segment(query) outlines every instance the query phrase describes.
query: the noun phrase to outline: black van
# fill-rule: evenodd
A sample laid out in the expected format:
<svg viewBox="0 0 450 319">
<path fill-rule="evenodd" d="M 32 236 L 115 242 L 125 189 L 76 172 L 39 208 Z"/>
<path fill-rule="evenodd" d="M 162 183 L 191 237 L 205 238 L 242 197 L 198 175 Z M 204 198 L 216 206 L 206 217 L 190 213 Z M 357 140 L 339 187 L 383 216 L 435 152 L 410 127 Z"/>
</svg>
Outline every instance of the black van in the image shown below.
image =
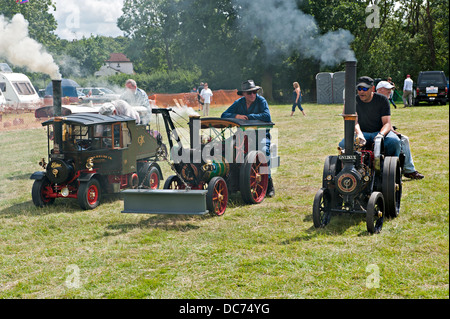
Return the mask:
<svg viewBox="0 0 450 319">
<path fill-rule="evenodd" d="M 414 105 L 419 105 L 420 102 L 441 103 L 441 105 L 445 105 L 447 101 L 448 94 L 447 79 L 443 71 L 423 71 L 419 73 L 417 81 L 414 103 Z"/>
</svg>

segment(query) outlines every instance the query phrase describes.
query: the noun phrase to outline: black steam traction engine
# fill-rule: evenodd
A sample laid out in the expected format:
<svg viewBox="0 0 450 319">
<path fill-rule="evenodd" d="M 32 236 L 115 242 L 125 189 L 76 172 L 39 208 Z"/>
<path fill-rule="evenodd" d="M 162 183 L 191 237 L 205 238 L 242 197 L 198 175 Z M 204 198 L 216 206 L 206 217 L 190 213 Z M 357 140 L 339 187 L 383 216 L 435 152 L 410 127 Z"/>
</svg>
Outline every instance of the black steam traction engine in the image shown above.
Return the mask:
<svg viewBox="0 0 450 319">
<path fill-rule="evenodd" d="M 55 117 L 41 124 L 47 126 L 48 142 L 48 165 L 44 157 L 39 164 L 46 170 L 35 172 L 30 178 L 35 180 L 32 189 L 32 199 L 34 204 L 39 207 L 52 204 L 56 198 L 76 198 L 83 209 L 92 209 L 98 206 L 101 200 L 102 194 L 119 192 L 123 189 L 130 188 L 143 187 L 154 189 L 158 188 L 162 177 L 160 166 L 155 162 L 163 145 L 159 136 L 148 131 L 145 125 L 137 125 L 134 119 L 118 115 L 108 116 L 90 113 L 61 116 L 61 81 L 53 81 L 54 109 Z"/>
<path fill-rule="evenodd" d="M 346 62 L 346 73 L 345 106 L 343 115 L 345 123 L 345 149 L 340 151 L 339 156 L 327 156 L 323 170 L 322 187 L 315 195 L 313 206 L 313 223 L 316 228 L 324 227 L 328 224 L 333 213 L 361 213 L 366 215 L 367 229 L 369 233 L 377 233 L 381 231 L 384 219 L 397 217 L 399 213 L 402 190 L 402 170 L 403 162 L 398 157 L 384 156 L 383 138 L 375 139 L 374 145 L 365 145 L 362 149 L 354 138 L 354 133 L 356 118 L 356 102 L 355 98 L 356 74 L 356 62 Z"/>
</svg>

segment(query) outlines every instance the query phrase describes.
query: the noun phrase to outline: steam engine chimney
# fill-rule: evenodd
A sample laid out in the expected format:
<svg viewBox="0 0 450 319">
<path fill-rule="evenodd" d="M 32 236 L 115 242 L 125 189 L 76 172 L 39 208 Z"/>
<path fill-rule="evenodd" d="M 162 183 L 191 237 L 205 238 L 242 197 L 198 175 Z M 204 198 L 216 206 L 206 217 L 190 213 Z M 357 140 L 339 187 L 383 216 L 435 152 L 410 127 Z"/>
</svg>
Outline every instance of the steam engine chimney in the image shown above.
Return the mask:
<svg viewBox="0 0 450 319">
<path fill-rule="evenodd" d="M 62 108 L 62 89 L 61 80 L 52 80 L 53 96 L 53 102 L 54 124 L 54 153 L 58 153 L 62 151 L 62 124 L 61 120 Z"/>
<path fill-rule="evenodd" d="M 346 61 L 345 86 L 345 97 L 344 114 L 343 114 L 345 122 L 344 131 L 345 129 L 345 154 L 349 155 L 353 154 L 354 134 L 355 127 L 356 121 L 356 91 L 355 93 L 356 85 L 356 61 Z"/>
</svg>

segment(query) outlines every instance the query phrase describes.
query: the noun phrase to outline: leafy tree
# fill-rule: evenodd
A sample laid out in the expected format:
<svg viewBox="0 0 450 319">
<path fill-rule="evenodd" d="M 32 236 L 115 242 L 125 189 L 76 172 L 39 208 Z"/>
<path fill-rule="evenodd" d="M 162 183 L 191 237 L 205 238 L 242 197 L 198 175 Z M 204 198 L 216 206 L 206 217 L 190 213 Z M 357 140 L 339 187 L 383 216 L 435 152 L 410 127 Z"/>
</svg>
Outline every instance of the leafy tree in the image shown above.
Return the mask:
<svg viewBox="0 0 450 319">
<path fill-rule="evenodd" d="M 57 22 L 53 15 L 48 11 L 52 8 L 56 10 L 55 4 L 50 0 L 31 1 L 27 3 L 21 4 L 11 0 L 0 0 L 0 14 L 9 19 L 18 13 L 22 14 L 29 23 L 29 33 L 31 37 L 51 50 L 57 45 L 58 39 L 54 32 L 57 27 Z"/>
</svg>

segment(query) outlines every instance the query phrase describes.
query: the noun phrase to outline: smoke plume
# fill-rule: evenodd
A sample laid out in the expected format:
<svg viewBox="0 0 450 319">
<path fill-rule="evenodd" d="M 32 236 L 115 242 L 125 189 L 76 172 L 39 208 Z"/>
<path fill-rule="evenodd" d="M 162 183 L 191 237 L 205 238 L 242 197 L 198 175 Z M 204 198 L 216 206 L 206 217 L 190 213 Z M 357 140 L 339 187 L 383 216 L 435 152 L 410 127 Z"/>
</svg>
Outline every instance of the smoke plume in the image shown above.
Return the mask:
<svg viewBox="0 0 450 319">
<path fill-rule="evenodd" d="M 11 63 L 19 67 L 25 67 L 32 72 L 41 72 L 47 74 L 53 79 L 61 79 L 58 66 L 51 55 L 45 51 L 42 45 L 35 40 L 29 37 L 28 28 L 28 21 L 20 14 L 16 14 L 9 22 L 2 16 L 0 16 L 0 57 L 4 57 Z"/>
<path fill-rule="evenodd" d="M 344 61 L 355 61 L 356 59 L 353 51 L 350 47 L 351 42 L 354 40 L 354 36 L 347 30 L 342 29 L 321 34 L 314 17 L 305 13 L 298 9 L 297 0 L 234 0 L 239 12 L 241 27 L 252 36 L 255 36 L 264 43 L 269 58 L 282 54 L 289 54 L 295 51 L 299 52 L 306 58 L 314 58 L 320 61 L 324 66 L 332 66 Z"/>
</svg>

